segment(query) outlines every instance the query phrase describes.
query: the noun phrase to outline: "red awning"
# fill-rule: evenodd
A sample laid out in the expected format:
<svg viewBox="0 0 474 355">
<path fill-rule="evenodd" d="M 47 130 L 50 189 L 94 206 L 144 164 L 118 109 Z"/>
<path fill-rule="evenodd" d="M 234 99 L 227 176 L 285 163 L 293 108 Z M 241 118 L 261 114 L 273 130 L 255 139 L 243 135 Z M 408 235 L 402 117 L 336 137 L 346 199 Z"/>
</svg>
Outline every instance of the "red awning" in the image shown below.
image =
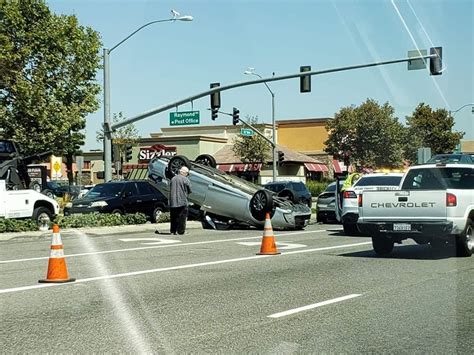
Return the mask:
<svg viewBox="0 0 474 355">
<path fill-rule="evenodd" d="M 224 172 L 236 172 L 255 171 L 260 171 L 263 164 L 259 163 L 249 164 L 240 163 L 236 163 L 238 164 L 221 164 L 217 165 L 217 169 L 218 169 Z"/>
<path fill-rule="evenodd" d="M 346 167 L 343 162 L 337 160 L 333 160 L 333 164 L 334 170 L 335 173 L 352 172 L 354 170 L 352 166 Z"/>
<path fill-rule="evenodd" d="M 224 172 L 231 172 L 233 168 L 233 164 L 220 164 L 216 166 L 216 168 Z"/>
<path fill-rule="evenodd" d="M 304 165 L 308 171 L 319 172 L 326 172 L 328 171 L 328 167 L 327 166 L 323 164 L 311 163 L 304 163 Z"/>
</svg>

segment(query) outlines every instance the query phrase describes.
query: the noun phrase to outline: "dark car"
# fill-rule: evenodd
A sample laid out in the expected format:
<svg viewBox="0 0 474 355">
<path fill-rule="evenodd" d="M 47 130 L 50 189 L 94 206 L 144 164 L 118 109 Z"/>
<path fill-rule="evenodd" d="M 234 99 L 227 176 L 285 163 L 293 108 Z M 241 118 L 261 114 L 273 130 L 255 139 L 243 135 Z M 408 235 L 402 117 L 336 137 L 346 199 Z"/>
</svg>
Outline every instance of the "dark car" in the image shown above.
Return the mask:
<svg viewBox="0 0 474 355">
<path fill-rule="evenodd" d="M 277 194 L 277 196 L 288 199 L 294 203 L 301 203 L 311 207 L 312 203 L 312 198 L 311 194 L 304 183 L 300 181 L 275 181 L 263 185 L 264 188 L 269 190 Z"/>
<path fill-rule="evenodd" d="M 61 184 L 56 181 L 48 181 L 47 184 L 47 189 L 52 191 L 55 197 L 63 197 L 66 193 L 70 195 L 71 198 L 75 198 L 80 195 L 81 188 L 80 186 L 74 185 L 70 185 L 66 182 Z"/>
<path fill-rule="evenodd" d="M 451 163 L 470 164 L 474 164 L 474 159 L 473 155 L 460 153 L 454 153 L 450 154 L 438 154 L 431 157 L 426 163 L 427 164 L 440 163 Z"/>
<path fill-rule="evenodd" d="M 64 210 L 65 215 L 97 212 L 104 213 L 122 214 L 135 213 L 139 212 L 149 216 L 152 222 L 156 222 L 163 211 L 168 211 L 168 202 L 165 196 L 151 184 L 147 181 L 141 180 L 122 180 L 104 183 L 96 185 L 83 197 L 75 200 L 67 204 Z"/>
</svg>

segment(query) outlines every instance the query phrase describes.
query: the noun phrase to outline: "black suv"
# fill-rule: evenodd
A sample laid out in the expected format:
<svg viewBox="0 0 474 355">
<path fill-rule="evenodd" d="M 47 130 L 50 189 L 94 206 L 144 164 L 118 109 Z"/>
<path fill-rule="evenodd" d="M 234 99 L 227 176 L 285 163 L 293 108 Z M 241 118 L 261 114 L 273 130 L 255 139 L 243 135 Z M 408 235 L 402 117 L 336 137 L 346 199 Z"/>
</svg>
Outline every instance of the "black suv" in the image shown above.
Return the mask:
<svg viewBox="0 0 474 355">
<path fill-rule="evenodd" d="M 144 180 L 122 180 L 120 181 L 113 181 L 96 185 L 83 197 L 75 200 L 67 204 L 64 210 L 65 215 L 97 212 L 104 213 L 113 213 L 118 214 L 135 213 L 139 212 L 149 216 L 152 222 L 156 222 L 163 211 L 168 211 L 168 202 L 165 196 L 151 184 Z"/>
<path fill-rule="evenodd" d="M 301 203 L 305 204 L 311 208 L 312 202 L 312 198 L 311 194 L 304 183 L 300 181 L 275 181 L 263 185 L 264 188 L 269 190 L 275 193 L 280 197 L 287 198 L 295 203 Z"/>
</svg>

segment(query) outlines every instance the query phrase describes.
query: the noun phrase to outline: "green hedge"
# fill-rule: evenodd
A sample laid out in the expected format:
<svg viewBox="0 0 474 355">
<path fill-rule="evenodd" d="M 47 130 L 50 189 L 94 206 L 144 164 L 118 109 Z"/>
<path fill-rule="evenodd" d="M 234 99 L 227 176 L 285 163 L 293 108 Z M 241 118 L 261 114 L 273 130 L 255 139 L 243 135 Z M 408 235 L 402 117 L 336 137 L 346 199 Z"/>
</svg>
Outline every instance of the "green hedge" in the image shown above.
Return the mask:
<svg viewBox="0 0 474 355">
<path fill-rule="evenodd" d="M 307 181 L 306 185 L 312 196 L 312 197 L 316 197 L 325 190 L 327 186 L 332 182 L 330 181 L 314 181 L 308 180 L 310 181 Z"/>
<path fill-rule="evenodd" d="M 62 228 L 71 228 L 92 227 L 109 226 L 128 225 L 143 224 L 147 222 L 147 216 L 141 213 L 121 215 L 93 213 L 91 214 L 86 214 L 67 216 L 57 216 L 56 218 L 51 224 L 57 224 Z M 0 218 L 0 233 L 11 232 L 38 231 L 38 226 L 32 219 L 8 219 Z M 160 217 L 158 223 L 164 223 L 170 221 L 169 213 L 163 213 Z"/>
</svg>

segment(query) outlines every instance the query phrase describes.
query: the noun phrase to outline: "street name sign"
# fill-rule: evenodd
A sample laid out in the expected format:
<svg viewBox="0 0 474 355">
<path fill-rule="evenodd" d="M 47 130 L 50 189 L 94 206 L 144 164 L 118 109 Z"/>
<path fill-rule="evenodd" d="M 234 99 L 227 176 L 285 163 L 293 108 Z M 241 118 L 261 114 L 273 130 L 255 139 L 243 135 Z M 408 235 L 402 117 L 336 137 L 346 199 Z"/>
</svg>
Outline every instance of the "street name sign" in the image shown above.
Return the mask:
<svg viewBox="0 0 474 355">
<path fill-rule="evenodd" d="M 200 122 L 200 112 L 198 111 L 186 111 L 184 112 L 170 112 L 170 126 L 175 126 L 192 125 L 199 124 Z"/>
<path fill-rule="evenodd" d="M 241 131 L 240 132 L 242 136 L 252 136 L 253 134 L 253 130 L 251 129 L 245 128 L 241 128 Z"/>
</svg>

